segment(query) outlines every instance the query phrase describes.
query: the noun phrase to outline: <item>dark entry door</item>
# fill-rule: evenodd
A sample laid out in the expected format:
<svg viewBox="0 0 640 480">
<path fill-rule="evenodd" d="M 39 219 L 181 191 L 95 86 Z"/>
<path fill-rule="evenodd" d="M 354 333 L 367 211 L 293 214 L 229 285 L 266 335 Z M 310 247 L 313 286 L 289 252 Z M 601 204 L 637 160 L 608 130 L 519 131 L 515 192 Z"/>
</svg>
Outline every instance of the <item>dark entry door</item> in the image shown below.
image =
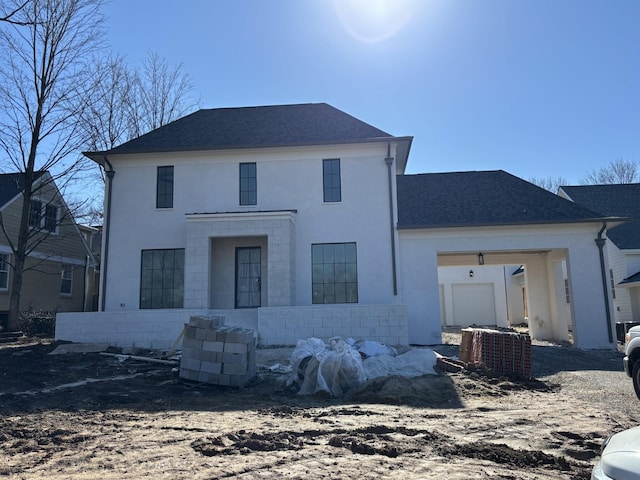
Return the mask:
<svg viewBox="0 0 640 480">
<path fill-rule="evenodd" d="M 235 304 L 236 308 L 252 308 L 261 306 L 261 247 L 236 247 L 236 285 Z"/>
</svg>

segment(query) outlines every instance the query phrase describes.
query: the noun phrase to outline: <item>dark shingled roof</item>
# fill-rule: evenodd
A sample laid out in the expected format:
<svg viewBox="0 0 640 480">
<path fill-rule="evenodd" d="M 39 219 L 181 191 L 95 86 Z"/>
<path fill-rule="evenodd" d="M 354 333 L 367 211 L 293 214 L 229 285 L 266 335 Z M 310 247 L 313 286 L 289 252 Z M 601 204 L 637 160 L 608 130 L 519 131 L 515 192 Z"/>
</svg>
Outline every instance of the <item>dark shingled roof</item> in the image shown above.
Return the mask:
<svg viewBox="0 0 640 480">
<path fill-rule="evenodd" d="M 599 221 L 603 219 L 602 215 L 574 203 L 501 170 L 496 171 L 479 171 L 409 175 L 401 175 L 397 177 L 398 200 L 398 225 L 399 229 L 501 225 L 568 223 Z"/>
<path fill-rule="evenodd" d="M 562 186 L 561 189 L 575 202 L 587 208 L 601 212 L 606 215 L 611 216 L 629 217 L 631 221 L 612 228 L 607 232 L 607 237 L 620 249 L 640 249 L 640 183 L 634 184 L 588 185 L 580 186 Z"/>
<path fill-rule="evenodd" d="M 2 207 L 24 190 L 24 173 L 9 173 L 5 174 L 0 174 L 0 207 Z M 39 178 L 44 172 L 35 172 L 35 179 Z"/>
<path fill-rule="evenodd" d="M 355 118 L 325 103 L 232 108 L 202 109 L 105 152 L 90 152 L 84 153 L 91 158 L 97 157 L 99 153 L 117 154 L 155 152 L 211 150 L 237 148 L 267 147 L 340 143 L 348 143 L 383 138 L 395 138 L 389 134 Z"/>
<path fill-rule="evenodd" d="M 640 282 L 640 272 L 638 272 L 626 278 L 618 284 L 621 285 L 625 285 Z"/>
</svg>

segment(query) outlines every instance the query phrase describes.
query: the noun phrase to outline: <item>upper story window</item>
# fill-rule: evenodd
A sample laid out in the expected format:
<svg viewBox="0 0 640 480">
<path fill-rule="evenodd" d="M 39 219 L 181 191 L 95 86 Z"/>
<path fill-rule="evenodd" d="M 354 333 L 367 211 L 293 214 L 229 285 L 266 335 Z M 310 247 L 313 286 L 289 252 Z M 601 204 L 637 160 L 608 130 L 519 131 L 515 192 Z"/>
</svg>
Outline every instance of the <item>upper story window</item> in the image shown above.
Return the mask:
<svg viewBox="0 0 640 480">
<path fill-rule="evenodd" d="M 57 233 L 59 221 L 58 213 L 59 209 L 57 205 L 51 203 L 44 205 L 42 201 L 32 199 L 30 202 L 28 225 L 33 228 L 41 228 L 53 233 Z"/>
<path fill-rule="evenodd" d="M 28 226 L 35 228 L 40 228 L 42 217 L 42 202 L 38 200 L 33 200 L 33 198 L 30 202 L 30 206 L 28 222 Z"/>
<path fill-rule="evenodd" d="M 173 208 L 174 173 L 174 166 L 159 166 L 157 169 L 157 185 L 156 208 Z"/>
<path fill-rule="evenodd" d="M 340 159 L 323 159 L 323 194 L 324 202 L 341 202 L 341 184 L 340 163 Z"/>
<path fill-rule="evenodd" d="M 239 178 L 240 205 L 257 205 L 257 184 L 256 163 L 240 163 Z"/>
<path fill-rule="evenodd" d="M 60 291 L 61 295 L 71 295 L 72 293 L 73 269 L 73 265 L 64 264 L 66 265 L 62 265 L 61 276 L 61 286 Z"/>
<path fill-rule="evenodd" d="M 53 204 L 47 204 L 45 208 L 44 223 L 44 229 L 48 230 L 48 231 L 52 232 L 56 231 L 58 223 L 58 207 Z"/>
<path fill-rule="evenodd" d="M 9 254 L 4 253 L 0 253 L 0 290 L 8 290 L 9 274 Z"/>
</svg>

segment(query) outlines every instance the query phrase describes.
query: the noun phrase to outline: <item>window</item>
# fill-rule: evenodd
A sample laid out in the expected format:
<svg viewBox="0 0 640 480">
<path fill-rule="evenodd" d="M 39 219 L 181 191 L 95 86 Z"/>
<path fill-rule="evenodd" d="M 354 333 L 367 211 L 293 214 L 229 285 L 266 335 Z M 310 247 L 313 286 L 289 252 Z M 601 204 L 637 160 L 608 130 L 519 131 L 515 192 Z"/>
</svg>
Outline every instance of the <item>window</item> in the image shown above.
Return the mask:
<svg viewBox="0 0 640 480">
<path fill-rule="evenodd" d="M 61 272 L 61 284 L 60 293 L 63 295 L 71 295 L 72 291 L 73 269 L 73 265 L 63 265 Z"/>
<path fill-rule="evenodd" d="M 325 159 L 323 162 L 323 188 L 324 202 L 341 202 L 341 187 L 340 164 L 340 159 Z"/>
<path fill-rule="evenodd" d="M 57 233 L 59 219 L 58 218 L 58 206 L 52 203 L 46 204 L 43 212 L 43 201 L 31 199 L 30 204 L 28 223 L 29 227 L 38 229 L 41 228 L 53 233 Z"/>
<path fill-rule="evenodd" d="M 28 226 L 35 228 L 40 228 L 41 224 L 42 216 L 42 202 L 38 200 L 30 200 L 30 206 L 28 222 Z"/>
<path fill-rule="evenodd" d="M 161 166 L 157 168 L 157 185 L 156 208 L 173 208 L 173 198 L 174 176 L 174 166 Z"/>
<path fill-rule="evenodd" d="M 184 249 L 164 249 L 162 250 L 143 250 L 141 257 L 140 309 L 183 308 L 184 284 Z"/>
<path fill-rule="evenodd" d="M 611 268 L 609 272 L 610 274 L 610 281 L 611 285 L 612 297 L 614 299 L 616 299 L 616 293 L 615 286 L 614 273 L 612 269 Z"/>
<path fill-rule="evenodd" d="M 45 208 L 44 224 L 44 228 L 50 232 L 54 232 L 57 230 L 58 216 L 58 206 L 51 204 L 47 204 Z"/>
<path fill-rule="evenodd" d="M 565 301 L 568 305 L 570 302 L 570 295 L 569 288 L 568 279 L 564 279 L 564 285 L 565 297 Z"/>
<path fill-rule="evenodd" d="M 0 290 L 8 290 L 9 274 L 9 254 L 0 253 Z"/>
<path fill-rule="evenodd" d="M 358 303 L 357 264 L 356 243 L 337 243 L 335 244 L 312 244 L 312 304 Z"/>
<path fill-rule="evenodd" d="M 240 163 L 240 176 L 239 174 L 240 182 L 240 205 L 257 205 L 257 186 L 256 163 Z"/>
</svg>

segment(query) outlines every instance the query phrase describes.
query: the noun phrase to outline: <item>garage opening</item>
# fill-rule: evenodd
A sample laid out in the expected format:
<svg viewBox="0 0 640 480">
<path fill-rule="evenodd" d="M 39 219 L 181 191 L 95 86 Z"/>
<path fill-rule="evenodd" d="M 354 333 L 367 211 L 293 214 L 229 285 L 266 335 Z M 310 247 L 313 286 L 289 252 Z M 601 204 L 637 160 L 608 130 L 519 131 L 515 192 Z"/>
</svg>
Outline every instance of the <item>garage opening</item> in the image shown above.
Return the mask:
<svg viewBox="0 0 640 480">
<path fill-rule="evenodd" d="M 438 254 L 438 278 L 440 298 L 441 325 L 444 332 L 453 331 L 472 326 L 499 328 L 514 328 L 521 332 L 530 333 L 533 338 L 557 341 L 572 342 L 572 314 L 570 281 L 567 277 L 566 261 L 562 250 L 550 251 L 520 252 L 483 252 L 483 264 L 479 264 L 477 253 Z"/>
</svg>

